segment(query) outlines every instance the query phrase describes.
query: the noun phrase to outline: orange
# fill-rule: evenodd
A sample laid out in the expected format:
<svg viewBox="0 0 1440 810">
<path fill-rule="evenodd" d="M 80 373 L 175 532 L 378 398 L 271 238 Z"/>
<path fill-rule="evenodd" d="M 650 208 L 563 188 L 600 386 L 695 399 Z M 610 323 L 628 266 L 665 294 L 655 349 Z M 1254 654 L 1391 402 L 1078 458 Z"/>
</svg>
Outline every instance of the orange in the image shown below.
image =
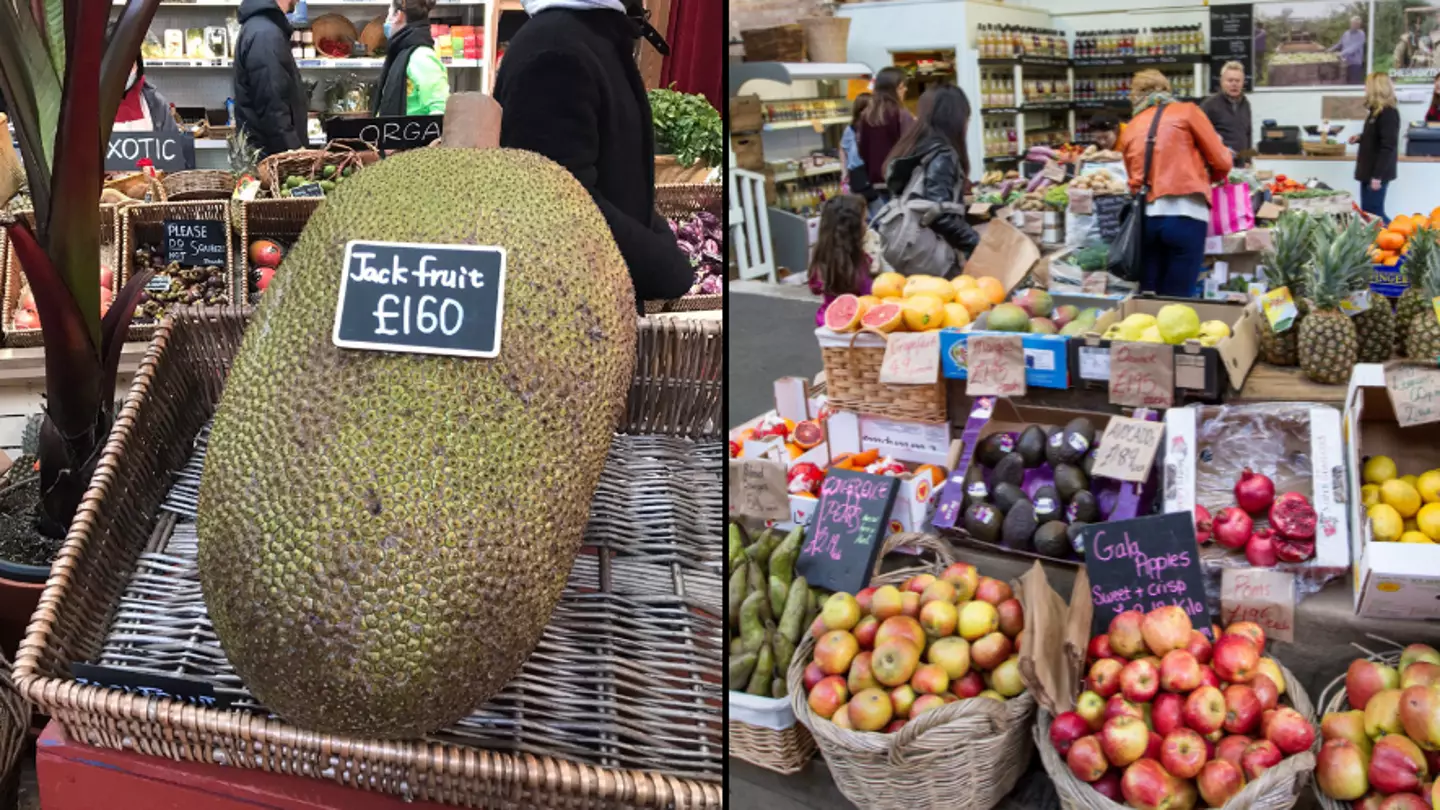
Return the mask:
<svg viewBox="0 0 1440 810">
<path fill-rule="evenodd" d="M 977 281 L 979 289 L 986 294 L 991 305 L 999 304 L 1005 302 L 1005 289 L 998 280 L 992 277 L 980 277 Z"/>
<path fill-rule="evenodd" d="M 800 457 L 804 452 L 804 450 L 794 443 L 786 443 L 786 449 L 791 460 L 795 459 Z"/>
<path fill-rule="evenodd" d="M 949 280 L 957 295 L 964 290 L 977 288 L 976 278 L 968 276 L 962 275 Z"/>
<path fill-rule="evenodd" d="M 945 325 L 946 315 L 944 308 L 944 302 L 936 296 L 926 293 L 921 293 L 906 299 L 903 316 L 908 329 L 915 332 L 927 331 L 940 328 Z"/>
<path fill-rule="evenodd" d="M 945 317 L 944 327 L 962 328 L 970 323 L 972 319 L 968 310 L 962 303 L 947 303 L 944 305 Z"/>
<path fill-rule="evenodd" d="M 1376 236 L 1376 246 L 1383 251 L 1397 251 L 1402 249 L 1405 245 L 1407 234 L 1403 234 L 1397 229 L 1383 230 Z"/>
<path fill-rule="evenodd" d="M 906 283 L 906 277 L 898 273 L 892 272 L 886 272 L 876 276 L 872 283 L 872 295 L 883 300 L 892 297 L 901 297 Z"/>
<path fill-rule="evenodd" d="M 988 311 L 992 305 L 988 296 L 982 291 L 978 289 L 967 289 L 959 293 L 958 297 L 959 301 L 969 313 L 972 321 L 982 313 Z"/>
<path fill-rule="evenodd" d="M 934 465 L 926 464 L 916 468 L 915 473 L 917 477 L 927 474 L 930 476 L 934 486 L 940 486 L 945 481 L 945 473 L 938 467 Z"/>
<path fill-rule="evenodd" d="M 1389 256 L 1383 260 L 1383 265 L 1388 267 L 1392 267 L 1398 265 L 1398 258 L 1393 256 Z"/>
<path fill-rule="evenodd" d="M 1409 217 L 1402 215 L 1397 217 L 1389 224 L 1389 230 L 1407 239 L 1414 234 L 1415 225 Z"/>
<path fill-rule="evenodd" d="M 1430 211 L 1429 219 L 1433 222 L 1440 221 L 1440 205 Z"/>
</svg>

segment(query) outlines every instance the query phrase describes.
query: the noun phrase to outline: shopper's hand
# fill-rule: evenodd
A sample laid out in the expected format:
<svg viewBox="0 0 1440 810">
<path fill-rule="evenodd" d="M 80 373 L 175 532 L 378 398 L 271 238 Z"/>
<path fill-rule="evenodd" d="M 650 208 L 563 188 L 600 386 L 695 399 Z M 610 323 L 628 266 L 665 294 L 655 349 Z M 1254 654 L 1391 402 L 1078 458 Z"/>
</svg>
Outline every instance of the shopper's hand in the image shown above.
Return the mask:
<svg viewBox="0 0 1440 810">
<path fill-rule="evenodd" d="M 1370 189 L 1373 191 L 1380 191 L 1383 185 L 1381 179 L 1372 179 L 1370 182 Z"/>
<path fill-rule="evenodd" d="M 1353 145 L 1358 143 L 1360 139 L 1360 135 L 1356 134 L 1352 134 L 1348 139 L 1348 143 Z"/>
</svg>

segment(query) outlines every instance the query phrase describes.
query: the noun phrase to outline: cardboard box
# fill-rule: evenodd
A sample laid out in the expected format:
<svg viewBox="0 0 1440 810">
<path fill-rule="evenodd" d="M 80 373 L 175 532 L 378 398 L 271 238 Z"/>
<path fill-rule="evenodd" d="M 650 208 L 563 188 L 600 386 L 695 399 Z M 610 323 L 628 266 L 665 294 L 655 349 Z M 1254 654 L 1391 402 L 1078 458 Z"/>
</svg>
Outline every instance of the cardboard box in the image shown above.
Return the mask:
<svg viewBox="0 0 1440 810">
<path fill-rule="evenodd" d="M 1032 334 L 1021 334 L 1026 366 L 1026 385 L 1040 388 L 1069 389 L 1068 338 L 1060 335 Z M 970 336 L 975 334 L 1002 335 L 1016 334 L 1003 332 L 965 330 L 948 328 L 941 331 L 940 342 L 942 376 L 953 379 L 966 379 L 968 375 L 965 359 L 965 346 Z"/>
<path fill-rule="evenodd" d="M 1397 298 L 1402 295 L 1409 286 L 1403 266 L 1404 262 L 1403 256 L 1400 262 L 1393 266 L 1378 264 L 1373 266 L 1374 274 L 1371 286 L 1372 292 L 1392 298 Z"/>
<path fill-rule="evenodd" d="M 1276 481 L 1277 492 L 1297 491 L 1307 496 L 1318 513 L 1315 556 L 1307 562 L 1279 567 L 1320 572 L 1332 576 L 1344 576 L 1350 561 L 1345 455 L 1340 411 L 1326 405 L 1291 404 L 1293 412 L 1284 418 L 1287 425 L 1308 421 L 1308 436 L 1292 434 L 1282 454 L 1286 458 L 1309 459 L 1309 469 L 1298 471 Z M 1246 420 L 1259 420 L 1255 429 L 1263 431 L 1268 439 L 1282 440 L 1288 431 L 1281 424 L 1269 425 L 1263 420 L 1282 418 L 1273 415 L 1274 405 L 1252 407 L 1250 414 L 1242 414 L 1246 406 L 1194 406 L 1169 409 L 1165 414 L 1166 432 L 1163 455 L 1165 488 L 1163 504 L 1165 512 L 1192 512 L 1199 498 L 1197 491 L 1202 474 L 1218 472 L 1228 487 L 1244 466 L 1244 459 L 1231 461 L 1217 458 L 1216 447 L 1204 440 L 1206 423 L 1225 414 L 1227 419 Z M 1233 498 L 1223 505 L 1214 502 L 1204 504 L 1215 514 L 1218 507 L 1233 505 Z M 1217 489 L 1212 477 L 1211 492 Z M 1243 554 L 1231 553 L 1242 561 Z M 1210 555 L 1207 548 L 1201 557 Z"/>
<path fill-rule="evenodd" d="M 1257 320 L 1260 316 L 1253 305 L 1144 296 L 1127 298 L 1112 311 L 1101 315 L 1097 320 L 1094 332 L 1101 335 L 1112 325 L 1135 313 L 1157 314 L 1162 307 L 1171 303 L 1183 303 L 1195 309 L 1201 321 L 1220 320 L 1230 325 L 1232 334 L 1214 347 L 1204 347 L 1194 340 L 1175 347 L 1175 369 L 1176 401 L 1195 400 L 1214 403 L 1222 400 L 1228 388 L 1239 390 L 1258 356 Z M 1109 388 L 1109 340 L 1091 337 L 1072 337 L 1069 344 L 1072 387 L 1102 390 Z"/>
<path fill-rule="evenodd" d="M 765 167 L 763 143 L 760 134 L 751 134 L 747 135 L 735 135 L 731 137 L 732 148 L 735 155 L 736 167 L 743 169 L 758 172 L 763 172 Z"/>
<path fill-rule="evenodd" d="M 732 133 L 753 133 L 761 130 L 763 124 L 760 97 L 755 94 L 742 96 L 732 96 L 729 100 L 729 128 Z"/>
<path fill-rule="evenodd" d="M 1440 619 L 1440 545 L 1390 542 L 1375 542 L 1360 498 L 1362 462 L 1368 456 L 1389 455 L 1397 459 L 1401 473 L 1418 472 L 1440 466 L 1440 423 L 1399 428 L 1385 384 L 1383 365 L 1359 363 L 1352 372 L 1344 416 L 1348 464 L 1350 549 L 1353 557 L 1353 598 L 1356 612 L 1363 617 L 1387 619 Z"/>
</svg>

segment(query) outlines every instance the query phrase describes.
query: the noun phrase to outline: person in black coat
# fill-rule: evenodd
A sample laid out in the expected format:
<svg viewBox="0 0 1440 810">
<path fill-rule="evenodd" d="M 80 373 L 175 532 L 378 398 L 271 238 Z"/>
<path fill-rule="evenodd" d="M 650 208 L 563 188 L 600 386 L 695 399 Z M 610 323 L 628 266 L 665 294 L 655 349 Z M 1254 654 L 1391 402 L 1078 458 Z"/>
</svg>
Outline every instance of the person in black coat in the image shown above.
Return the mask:
<svg viewBox="0 0 1440 810">
<path fill-rule="evenodd" d="M 304 147 L 308 144 L 308 105 L 300 75 L 291 51 L 290 39 L 293 29 L 285 15 L 294 5 L 295 0 L 243 0 L 237 15 L 242 27 L 236 43 L 233 70 L 236 125 L 246 131 L 252 143 L 266 156 Z"/>
<path fill-rule="evenodd" d="M 892 150 L 886 166 L 886 184 L 893 199 L 900 199 L 914 172 L 924 167 L 923 199 L 935 203 L 957 202 L 963 195 L 970 167 L 965 142 L 970 110 L 968 99 L 961 89 L 951 86 L 939 86 L 927 91 L 920 101 L 918 118 Z M 944 213 L 927 226 L 967 259 L 979 242 L 979 236 L 962 214 Z"/>
<path fill-rule="evenodd" d="M 631 274 L 638 306 L 644 301 L 682 297 L 693 285 L 693 270 L 665 220 L 655 210 L 654 173 L 655 146 L 651 110 L 634 55 L 636 41 L 648 27 L 638 0 L 553 0 L 523 0 L 530 17 L 511 40 L 498 74 L 494 97 L 502 105 L 501 146 L 538 152 L 568 169 L 591 194 L 603 214 Z M 646 38 L 664 44 L 650 28 Z"/>
<path fill-rule="evenodd" d="M 1354 179 L 1360 183 L 1360 206 L 1362 210 L 1388 222 L 1384 209 L 1385 197 L 1389 182 L 1396 179 L 1400 122 L 1393 85 L 1389 75 L 1384 73 L 1373 73 L 1367 78 L 1365 100 L 1370 111 L 1360 135 L 1351 135 L 1350 143 L 1359 143 Z"/>
</svg>

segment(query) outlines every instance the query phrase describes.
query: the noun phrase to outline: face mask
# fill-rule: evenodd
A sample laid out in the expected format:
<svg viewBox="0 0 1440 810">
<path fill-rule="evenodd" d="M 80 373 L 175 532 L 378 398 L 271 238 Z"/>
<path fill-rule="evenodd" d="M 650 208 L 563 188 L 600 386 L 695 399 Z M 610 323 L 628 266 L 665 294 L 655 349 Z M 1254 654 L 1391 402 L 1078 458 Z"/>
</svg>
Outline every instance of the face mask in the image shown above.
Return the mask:
<svg viewBox="0 0 1440 810">
<path fill-rule="evenodd" d="M 383 25 L 383 30 L 386 37 L 389 38 L 392 33 L 392 23 L 387 19 Z"/>
</svg>

